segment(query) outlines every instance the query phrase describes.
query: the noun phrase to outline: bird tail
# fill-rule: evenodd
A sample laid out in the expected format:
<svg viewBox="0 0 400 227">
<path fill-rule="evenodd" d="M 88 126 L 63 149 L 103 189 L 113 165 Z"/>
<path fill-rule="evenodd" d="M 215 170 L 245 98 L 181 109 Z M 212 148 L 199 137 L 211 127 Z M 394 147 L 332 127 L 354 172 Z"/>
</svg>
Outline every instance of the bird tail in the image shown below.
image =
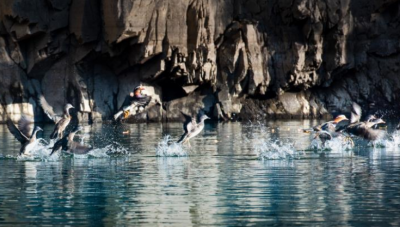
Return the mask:
<svg viewBox="0 0 400 227">
<path fill-rule="evenodd" d="M 186 133 L 185 134 L 181 136 L 181 138 L 176 142 L 182 144 L 185 142 L 186 142 L 187 138 L 188 137 Z"/>
</svg>

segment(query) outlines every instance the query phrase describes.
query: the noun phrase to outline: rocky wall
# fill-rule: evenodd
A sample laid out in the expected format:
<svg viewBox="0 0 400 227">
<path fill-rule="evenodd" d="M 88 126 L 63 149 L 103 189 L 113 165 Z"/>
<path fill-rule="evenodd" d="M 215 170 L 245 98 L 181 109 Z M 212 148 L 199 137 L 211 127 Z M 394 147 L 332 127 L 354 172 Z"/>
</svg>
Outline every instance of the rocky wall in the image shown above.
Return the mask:
<svg viewBox="0 0 400 227">
<path fill-rule="evenodd" d="M 8 116 L 18 117 L 21 113 L 33 116 L 39 121 L 47 120 L 37 100 L 42 93 L 55 110 L 60 110 L 67 101 L 77 107 L 79 118 L 84 121 L 100 121 L 110 119 L 120 106 L 125 97 L 135 86 L 142 84 L 146 86 L 148 94 L 153 96 L 157 104 L 147 112 L 136 116 L 133 121 L 174 121 L 182 117 L 180 111 L 193 114 L 201 110 L 216 119 L 228 120 L 243 119 L 328 117 L 337 113 L 348 112 L 351 102 L 358 101 L 366 112 L 385 114 L 400 114 L 400 78 L 398 74 L 400 61 L 400 0 L 156 0 L 2 0 L 0 4 L 0 117 L 1 122 Z"/>
</svg>

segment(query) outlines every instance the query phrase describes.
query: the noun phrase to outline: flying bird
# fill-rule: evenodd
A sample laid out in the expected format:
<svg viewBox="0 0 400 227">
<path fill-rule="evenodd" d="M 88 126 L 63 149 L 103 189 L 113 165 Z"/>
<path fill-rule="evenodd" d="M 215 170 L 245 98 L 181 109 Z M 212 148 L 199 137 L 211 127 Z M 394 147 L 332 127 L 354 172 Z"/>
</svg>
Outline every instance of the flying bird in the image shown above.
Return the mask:
<svg viewBox="0 0 400 227">
<path fill-rule="evenodd" d="M 63 138 L 64 132 L 70 122 L 72 117 L 71 116 L 69 112 L 74 107 L 70 104 L 69 103 L 65 105 L 63 114 L 56 114 L 53 108 L 48 103 L 44 97 L 45 96 L 40 96 L 39 101 L 39 102 L 47 116 L 52 120 L 54 121 L 55 125 L 54 129 L 50 136 L 50 139 L 54 139 L 58 138 L 59 139 Z"/>
<path fill-rule="evenodd" d="M 360 121 L 362 114 L 361 108 L 357 103 L 353 103 L 352 105 L 352 109 L 351 120 L 350 124 L 343 129 L 344 131 L 369 141 L 374 141 L 380 139 L 382 139 L 386 134 L 387 133 L 383 130 L 373 129 L 375 125 L 387 123 L 385 121 L 380 118 L 376 118 L 374 115 L 370 115 L 365 121 Z"/>
<path fill-rule="evenodd" d="M 189 140 L 194 137 L 196 136 L 203 130 L 204 126 L 204 121 L 208 119 L 211 119 L 206 115 L 202 115 L 199 122 L 196 122 L 196 118 L 195 117 L 191 117 L 184 114 L 184 115 L 187 119 L 187 120 L 184 124 L 184 128 L 185 132 L 178 141 L 178 143 L 184 144 L 188 142 L 190 147 L 190 143 Z"/>
<path fill-rule="evenodd" d="M 76 154 L 87 154 L 92 148 L 81 144 L 81 143 L 74 141 L 74 136 L 75 138 L 76 133 L 82 130 L 82 126 L 76 126 L 71 132 L 63 136 L 63 138 L 57 141 L 54 145 L 51 152 L 50 156 L 61 149 L 69 153 Z"/>
<path fill-rule="evenodd" d="M 33 119 L 31 119 L 25 116 L 22 116 L 20 120 L 18 122 L 18 127 L 14 125 L 14 123 L 9 119 L 8 118 L 6 123 L 9 130 L 14 136 L 21 144 L 19 155 L 25 154 L 29 154 L 34 147 L 35 147 L 37 139 L 36 135 L 38 131 L 42 131 L 42 129 L 38 126 L 37 126 L 33 128 Z"/>
</svg>

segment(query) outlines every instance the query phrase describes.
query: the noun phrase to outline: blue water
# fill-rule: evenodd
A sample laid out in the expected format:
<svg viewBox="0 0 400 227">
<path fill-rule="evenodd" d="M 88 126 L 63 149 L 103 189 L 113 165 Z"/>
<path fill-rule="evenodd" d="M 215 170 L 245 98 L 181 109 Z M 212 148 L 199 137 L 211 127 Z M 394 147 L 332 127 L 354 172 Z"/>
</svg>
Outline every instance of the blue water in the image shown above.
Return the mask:
<svg viewBox="0 0 400 227">
<path fill-rule="evenodd" d="M 387 147 L 368 147 L 361 141 L 356 141 L 357 146 L 353 150 L 325 151 L 308 149 L 313 137 L 298 130 L 317 123 L 313 121 L 276 121 L 262 126 L 263 130 L 256 124 L 227 123 L 223 124 L 207 123 L 204 132 L 191 141 L 191 149 L 184 147 L 186 155 L 182 157 L 156 157 L 157 145 L 168 135 L 177 140 L 182 132 L 182 124 L 141 124 L 116 127 L 109 125 L 84 126 L 83 141 L 97 148 L 92 154 L 84 156 L 61 155 L 51 159 L 41 156 L 31 159 L 16 158 L 20 146 L 4 126 L 0 124 L 0 225 L 11 226 L 42 225 L 121 226 L 159 225 L 164 226 L 183 226 L 220 225 L 224 226 L 261 225 L 284 225 L 395 226 L 400 226 L 400 150 L 399 146 Z M 266 138 L 280 141 L 281 149 L 294 149 L 286 158 L 268 159 L 261 160 L 255 150 L 257 143 Z M 46 124 L 44 134 L 38 135 L 47 139 L 52 126 Z M 41 153 L 51 152 L 45 149 Z M 129 130 L 129 134 L 122 133 Z"/>
</svg>

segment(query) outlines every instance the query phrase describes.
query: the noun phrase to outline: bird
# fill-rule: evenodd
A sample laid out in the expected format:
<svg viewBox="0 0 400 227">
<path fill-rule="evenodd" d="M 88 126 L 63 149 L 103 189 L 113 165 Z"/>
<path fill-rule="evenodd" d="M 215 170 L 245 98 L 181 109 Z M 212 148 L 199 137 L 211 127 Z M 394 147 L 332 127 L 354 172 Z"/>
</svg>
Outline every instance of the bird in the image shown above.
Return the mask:
<svg viewBox="0 0 400 227">
<path fill-rule="evenodd" d="M 81 144 L 81 143 L 74 141 L 75 134 L 83 129 L 82 128 L 82 127 L 78 125 L 79 126 L 75 126 L 73 130 L 69 133 L 63 136 L 63 138 L 57 141 L 52 148 L 52 153 L 51 151 L 50 156 L 61 149 L 67 152 L 67 153 L 78 154 L 87 154 L 92 148 Z"/>
<path fill-rule="evenodd" d="M 348 121 L 349 121 L 345 115 L 339 115 L 332 121 L 326 122 L 317 126 L 313 127 L 313 130 L 317 132 L 316 133 L 314 139 L 318 137 L 321 141 L 323 146 L 325 146 L 326 141 L 331 140 L 338 137 L 342 135 L 342 133 L 337 129 L 343 127 L 343 125 L 348 125 Z"/>
<path fill-rule="evenodd" d="M 8 118 L 6 122 L 8 129 L 21 144 L 19 155 L 28 154 L 32 151 L 36 144 L 37 138 L 36 136 L 38 131 L 44 131 L 38 126 L 34 127 L 32 131 L 33 120 L 25 116 L 22 116 L 20 120 L 18 122 L 18 127 L 14 125 L 14 123 Z"/>
<path fill-rule="evenodd" d="M 396 130 L 400 130 L 400 123 L 399 123 L 396 128 Z"/>
<path fill-rule="evenodd" d="M 122 120 L 128 118 L 133 111 L 135 107 L 143 108 L 143 107 L 148 105 L 153 97 L 145 95 L 141 92 L 146 89 L 144 87 L 140 85 L 140 86 L 135 87 L 134 91 L 129 94 L 125 99 L 119 111 L 114 115 L 114 119 L 115 121 Z"/>
<path fill-rule="evenodd" d="M 182 113 L 188 120 L 184 124 L 184 128 L 185 132 L 178 141 L 177 143 L 185 144 L 186 143 L 190 144 L 189 140 L 197 135 L 203 130 L 204 126 L 204 121 L 208 119 L 211 119 L 206 115 L 202 115 L 199 122 L 196 122 L 196 118 L 195 117 L 191 117 L 191 118 L 186 115 Z"/>
<path fill-rule="evenodd" d="M 387 123 L 384 120 L 373 115 L 371 115 L 364 121 L 360 121 L 362 113 L 361 108 L 358 104 L 354 102 L 352 105 L 353 110 L 351 114 L 351 119 L 350 124 L 342 130 L 346 132 L 369 141 L 375 141 L 379 139 L 382 139 L 386 134 L 387 133 L 383 130 L 373 129 L 375 125 Z"/>
<path fill-rule="evenodd" d="M 65 105 L 63 114 L 60 115 L 56 114 L 52 107 L 48 104 L 44 96 L 40 96 L 39 101 L 39 102 L 47 116 L 56 124 L 53 131 L 50 136 L 50 139 L 59 139 L 63 138 L 64 132 L 70 122 L 72 117 L 71 116 L 69 112 L 70 109 L 75 108 L 70 104 L 68 103 Z"/>
<path fill-rule="evenodd" d="M 326 130 L 329 128 L 336 127 L 336 125 L 344 123 L 344 122 L 350 120 L 344 115 L 339 115 L 336 117 L 331 121 L 325 122 L 321 124 L 315 126 L 310 129 L 303 129 L 303 132 L 308 133 L 312 132 L 316 132 Z"/>
</svg>

